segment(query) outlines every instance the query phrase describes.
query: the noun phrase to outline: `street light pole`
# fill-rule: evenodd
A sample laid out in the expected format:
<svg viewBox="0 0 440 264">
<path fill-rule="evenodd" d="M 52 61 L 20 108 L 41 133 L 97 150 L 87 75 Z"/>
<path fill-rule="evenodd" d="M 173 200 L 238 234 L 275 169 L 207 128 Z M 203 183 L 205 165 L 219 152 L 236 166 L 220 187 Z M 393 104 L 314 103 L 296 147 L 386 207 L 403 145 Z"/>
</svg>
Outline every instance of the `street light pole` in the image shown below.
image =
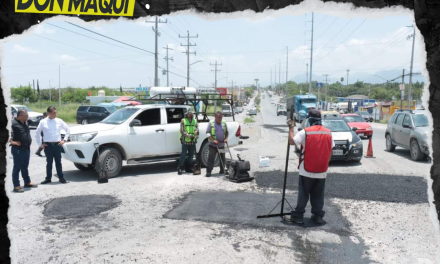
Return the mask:
<svg viewBox="0 0 440 264">
<path fill-rule="evenodd" d="M 414 29 L 412 37 L 413 39 L 412 49 L 411 62 L 410 70 L 409 81 L 408 99 L 408 109 L 410 109 L 412 96 L 412 83 L 413 65 L 414 48 L 415 40 L 415 28 L 416 27 L 412 26 Z"/>
<path fill-rule="evenodd" d="M 61 108 L 61 92 L 60 77 L 60 68 L 62 64 L 59 64 L 59 108 Z"/>
</svg>

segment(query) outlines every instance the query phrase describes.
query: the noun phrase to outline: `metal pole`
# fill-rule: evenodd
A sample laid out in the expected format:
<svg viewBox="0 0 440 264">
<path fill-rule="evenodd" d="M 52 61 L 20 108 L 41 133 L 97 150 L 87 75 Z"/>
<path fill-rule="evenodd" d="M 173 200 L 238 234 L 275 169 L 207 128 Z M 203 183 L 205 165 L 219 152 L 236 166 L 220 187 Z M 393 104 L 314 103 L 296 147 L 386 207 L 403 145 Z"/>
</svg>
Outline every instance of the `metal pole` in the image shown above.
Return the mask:
<svg viewBox="0 0 440 264">
<path fill-rule="evenodd" d="M 156 15 L 155 20 L 155 79 L 154 84 L 157 88 L 158 84 L 158 19 Z"/>
<path fill-rule="evenodd" d="M 400 109 L 404 108 L 403 107 L 403 101 L 402 90 L 401 93 L 401 102 Z M 404 76 L 405 69 L 403 69 L 402 78 L 402 85 L 404 85 L 404 78 L 405 74 Z M 409 101 L 408 102 L 409 104 Z"/>
<path fill-rule="evenodd" d="M 279 92 L 281 95 L 281 86 L 282 88 L 281 81 L 281 59 L 279 59 L 279 80 L 280 88 L 279 86 L 280 90 Z"/>
<path fill-rule="evenodd" d="M 50 100 L 48 101 L 51 101 L 51 83 L 50 85 L 51 80 L 49 80 L 49 94 Z"/>
<path fill-rule="evenodd" d="M 59 108 L 61 108 L 61 93 L 60 78 L 60 68 L 61 64 L 59 64 Z"/>
<path fill-rule="evenodd" d="M 311 45 L 311 49 L 310 66 L 310 71 L 309 94 L 313 93 L 312 92 L 312 70 L 313 54 L 313 39 L 314 17 L 314 12 L 312 12 L 312 24 Z"/>
<path fill-rule="evenodd" d="M 168 50 L 168 45 L 167 43 L 166 50 L 166 54 L 167 60 L 166 58 L 167 66 L 167 87 L 169 87 L 169 65 Z"/>
<path fill-rule="evenodd" d="M 189 61 L 189 52 L 190 42 L 189 31 L 187 31 L 187 48 L 188 46 L 187 51 L 187 87 L 189 87 L 190 70 L 188 69 L 190 68 Z"/>
<path fill-rule="evenodd" d="M 308 69 L 308 64 L 306 64 L 306 86 L 308 83 L 308 73 L 309 67 Z"/>
<path fill-rule="evenodd" d="M 413 37 L 412 51 L 411 60 L 410 73 L 408 97 L 408 109 L 410 109 L 411 103 L 410 105 L 412 98 L 412 83 L 413 65 L 414 48 L 415 42 L 415 28 L 414 26 Z"/>
<path fill-rule="evenodd" d="M 288 46 L 286 46 L 286 77 L 285 92 L 286 97 L 287 95 L 287 91 L 288 75 Z"/>
<path fill-rule="evenodd" d="M 347 69 L 347 90 L 348 88 L 349 83 L 348 85 L 349 81 L 348 83 L 349 77 L 349 71 L 351 70 Z"/>
</svg>

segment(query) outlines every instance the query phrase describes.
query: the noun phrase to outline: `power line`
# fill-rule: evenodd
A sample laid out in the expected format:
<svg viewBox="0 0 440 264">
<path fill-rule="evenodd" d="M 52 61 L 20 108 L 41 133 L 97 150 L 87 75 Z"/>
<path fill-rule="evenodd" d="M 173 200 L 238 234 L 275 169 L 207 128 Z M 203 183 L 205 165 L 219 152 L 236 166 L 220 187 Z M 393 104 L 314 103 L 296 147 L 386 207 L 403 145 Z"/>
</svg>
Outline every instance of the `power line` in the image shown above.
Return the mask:
<svg viewBox="0 0 440 264">
<path fill-rule="evenodd" d="M 349 34 L 340 44 L 344 43 L 363 23 L 368 19 L 365 19 Z M 317 59 L 318 60 L 319 60 L 327 56 L 333 52 L 337 47 L 334 48 L 329 52 L 323 56 Z"/>
<path fill-rule="evenodd" d="M 337 16 L 333 21 L 322 34 L 318 37 L 317 38 L 317 39 L 321 37 L 323 36 L 321 35 L 324 35 L 328 30 L 336 21 L 338 18 Z"/>
<path fill-rule="evenodd" d="M 67 23 L 82 29 L 93 33 L 101 36 L 112 40 L 123 44 L 134 48 L 137 49 L 153 54 L 155 54 L 155 53 L 132 45 L 115 39 L 104 35 L 88 29 L 72 23 L 70 22 L 65 21 L 65 23 Z"/>
<path fill-rule="evenodd" d="M 126 48 L 122 46 L 116 45 L 102 40 L 95 38 L 79 33 L 75 31 L 70 30 L 56 25 L 54 25 L 50 23 L 45 23 L 52 26 L 69 32 L 86 37 L 94 40 L 108 44 L 114 46 L 125 49 L 132 51 L 134 51 L 133 50 Z"/>
</svg>

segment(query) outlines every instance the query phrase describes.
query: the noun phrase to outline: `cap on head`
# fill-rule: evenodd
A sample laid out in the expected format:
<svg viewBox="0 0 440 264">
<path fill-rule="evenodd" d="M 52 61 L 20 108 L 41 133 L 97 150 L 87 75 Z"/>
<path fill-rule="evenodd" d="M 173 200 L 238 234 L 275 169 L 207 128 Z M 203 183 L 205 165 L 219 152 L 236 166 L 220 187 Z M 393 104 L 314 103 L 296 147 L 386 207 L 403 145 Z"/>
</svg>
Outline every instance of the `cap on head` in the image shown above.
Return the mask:
<svg viewBox="0 0 440 264">
<path fill-rule="evenodd" d="M 308 113 L 308 116 L 312 118 L 319 118 L 320 120 L 321 116 L 321 112 L 317 109 L 310 109 Z"/>
</svg>

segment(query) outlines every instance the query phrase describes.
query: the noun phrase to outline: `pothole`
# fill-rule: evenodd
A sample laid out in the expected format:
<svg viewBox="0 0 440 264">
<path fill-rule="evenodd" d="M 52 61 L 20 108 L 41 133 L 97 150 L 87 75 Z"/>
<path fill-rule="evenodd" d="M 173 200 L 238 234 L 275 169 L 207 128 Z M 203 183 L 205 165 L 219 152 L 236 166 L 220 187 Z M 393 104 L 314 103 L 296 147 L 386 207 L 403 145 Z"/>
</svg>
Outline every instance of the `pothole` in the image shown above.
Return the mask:
<svg viewBox="0 0 440 264">
<path fill-rule="evenodd" d="M 94 216 L 114 208 L 118 206 L 121 201 L 115 197 L 110 195 L 81 195 L 79 196 L 67 196 L 69 197 L 56 198 L 47 203 L 44 207 L 43 215 L 50 218 L 61 219 L 83 218 L 85 217 Z"/>
</svg>

